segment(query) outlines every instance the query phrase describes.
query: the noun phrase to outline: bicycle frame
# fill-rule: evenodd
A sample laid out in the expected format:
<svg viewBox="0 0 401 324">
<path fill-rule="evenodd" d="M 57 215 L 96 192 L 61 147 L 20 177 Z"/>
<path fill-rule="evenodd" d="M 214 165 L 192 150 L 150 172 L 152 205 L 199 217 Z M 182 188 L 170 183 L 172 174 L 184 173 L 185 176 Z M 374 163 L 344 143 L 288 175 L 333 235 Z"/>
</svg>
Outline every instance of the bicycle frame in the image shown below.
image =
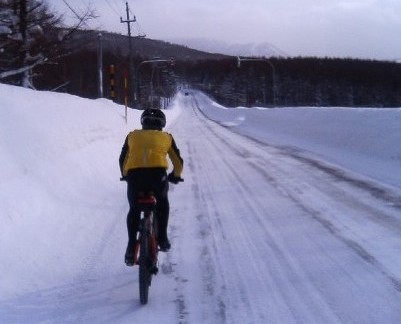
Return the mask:
<svg viewBox="0 0 401 324">
<path fill-rule="evenodd" d="M 139 266 L 139 286 L 140 300 L 142 304 L 146 304 L 148 301 L 149 288 L 151 284 L 152 276 L 157 274 L 158 270 L 157 266 L 158 260 L 157 224 L 157 220 L 155 216 L 155 210 L 157 202 L 153 192 L 140 192 L 136 199 L 136 204 L 135 206 L 140 215 L 140 223 L 139 232 L 134 249 L 134 264 Z M 181 178 L 172 176 L 174 177 L 168 177 L 168 181 L 176 184 L 185 180 Z M 127 181 L 126 177 L 121 177 L 119 181 Z"/>
</svg>

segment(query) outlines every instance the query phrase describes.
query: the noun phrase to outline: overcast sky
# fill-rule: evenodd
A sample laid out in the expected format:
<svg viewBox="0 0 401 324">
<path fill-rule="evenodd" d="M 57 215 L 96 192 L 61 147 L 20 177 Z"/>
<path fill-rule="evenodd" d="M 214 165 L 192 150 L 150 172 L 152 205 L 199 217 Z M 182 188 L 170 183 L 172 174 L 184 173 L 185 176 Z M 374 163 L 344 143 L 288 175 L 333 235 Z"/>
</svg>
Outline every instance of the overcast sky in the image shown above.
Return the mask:
<svg viewBox="0 0 401 324">
<path fill-rule="evenodd" d="M 135 15 L 137 22 L 132 25 L 134 34 L 144 33 L 148 38 L 166 40 L 189 38 L 203 38 L 224 41 L 230 44 L 262 43 L 269 42 L 291 56 L 320 56 L 366 58 L 390 60 L 401 59 L 401 0 L 128 0 L 131 13 Z M 69 3 L 77 12 L 82 12 L 86 5 L 91 4 L 99 17 L 91 23 L 89 27 L 126 34 L 128 25 L 120 23 L 120 16 L 126 20 L 125 4 L 126 0 L 47 0 L 51 7 L 64 14 L 67 23 L 74 15 L 63 2 Z"/>
</svg>

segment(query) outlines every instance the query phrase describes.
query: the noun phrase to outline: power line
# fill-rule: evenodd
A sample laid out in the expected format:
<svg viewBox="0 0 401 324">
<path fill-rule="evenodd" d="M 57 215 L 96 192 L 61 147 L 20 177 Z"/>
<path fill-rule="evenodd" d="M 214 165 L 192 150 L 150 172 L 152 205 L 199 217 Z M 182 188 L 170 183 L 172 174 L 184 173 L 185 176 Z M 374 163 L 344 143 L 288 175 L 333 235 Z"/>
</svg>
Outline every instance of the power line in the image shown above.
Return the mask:
<svg viewBox="0 0 401 324">
<path fill-rule="evenodd" d="M 141 31 L 141 27 L 138 21 L 136 20 L 135 19 L 135 23 L 138 30 L 138 36 L 142 38 L 147 36 L 145 35 L 147 34 L 142 33 Z M 135 16 L 131 9 L 129 7 L 129 11 L 135 18 Z"/>
<path fill-rule="evenodd" d="M 123 1 L 120 0 L 118 4 L 117 0 L 113 0 L 114 3 L 116 7 L 120 13 L 120 15 L 123 11 L 122 12 L 121 7 L 123 7 Z"/>
<path fill-rule="evenodd" d="M 111 6 L 113 5 L 108 1 L 110 0 L 105 0 L 105 1 L 107 4 L 117 16 L 121 16 L 121 11 L 119 12 L 118 10 L 117 11 L 115 6 Z M 113 4 L 117 6 L 118 9 L 118 6 L 115 2 L 116 1 L 112 2 L 115 3 Z"/>
<path fill-rule="evenodd" d="M 72 8 L 66 0 L 62 0 L 65 4 L 75 15 L 79 20 L 81 18 L 77 12 Z"/>
</svg>

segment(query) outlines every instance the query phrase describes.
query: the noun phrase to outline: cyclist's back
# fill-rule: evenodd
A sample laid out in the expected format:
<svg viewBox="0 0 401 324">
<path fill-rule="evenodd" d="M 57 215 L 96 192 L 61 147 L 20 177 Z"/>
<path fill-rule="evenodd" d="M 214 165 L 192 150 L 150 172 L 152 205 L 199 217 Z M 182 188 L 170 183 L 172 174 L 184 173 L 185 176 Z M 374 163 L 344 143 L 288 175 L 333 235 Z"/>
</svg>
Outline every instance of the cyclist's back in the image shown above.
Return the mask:
<svg viewBox="0 0 401 324">
<path fill-rule="evenodd" d="M 127 135 L 127 153 L 123 162 L 124 169 L 122 173 L 126 176 L 130 170 L 140 168 L 163 168 L 167 170 L 168 166 L 167 156 L 168 154 L 177 170 L 177 174 L 180 174 L 182 169 L 179 152 L 175 144 L 175 142 L 171 134 L 160 130 L 148 129 L 144 129 L 140 130 L 135 130 Z"/>
</svg>

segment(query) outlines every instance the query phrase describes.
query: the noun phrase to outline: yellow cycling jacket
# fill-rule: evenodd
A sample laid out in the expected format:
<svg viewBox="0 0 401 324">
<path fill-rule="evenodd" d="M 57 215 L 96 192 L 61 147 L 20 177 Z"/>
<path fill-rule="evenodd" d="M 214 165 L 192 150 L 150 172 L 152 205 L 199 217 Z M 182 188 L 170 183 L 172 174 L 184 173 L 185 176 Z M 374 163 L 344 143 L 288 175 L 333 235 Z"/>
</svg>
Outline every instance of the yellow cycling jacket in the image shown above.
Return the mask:
<svg viewBox="0 0 401 324">
<path fill-rule="evenodd" d="M 179 178 L 183 169 L 183 161 L 181 157 L 172 135 L 166 132 L 158 130 L 145 130 L 134 130 L 127 135 L 120 157 L 120 167 L 123 176 L 126 176 L 129 170 L 139 168 L 153 168 L 161 167 L 168 169 L 168 164 L 167 155 L 173 163 L 174 175 Z"/>
</svg>

